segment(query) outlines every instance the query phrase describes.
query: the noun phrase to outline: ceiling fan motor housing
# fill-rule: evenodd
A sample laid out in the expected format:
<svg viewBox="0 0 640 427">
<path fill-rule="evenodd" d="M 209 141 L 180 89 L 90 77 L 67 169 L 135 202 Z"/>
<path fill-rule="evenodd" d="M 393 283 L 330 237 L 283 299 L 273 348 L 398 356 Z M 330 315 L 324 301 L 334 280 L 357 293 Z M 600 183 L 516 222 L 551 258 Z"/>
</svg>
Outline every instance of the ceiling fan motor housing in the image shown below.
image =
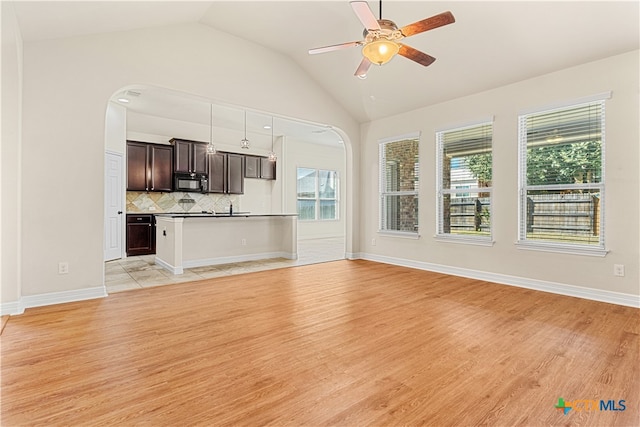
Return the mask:
<svg viewBox="0 0 640 427">
<path fill-rule="evenodd" d="M 398 29 L 397 25 L 393 21 L 385 19 L 379 19 L 378 22 L 381 28 L 380 30 L 375 29 L 373 30 L 363 29 L 363 36 L 365 39 L 365 43 L 368 43 L 377 39 L 381 38 L 385 38 L 388 40 L 398 40 L 404 37 L 404 36 Z"/>
</svg>

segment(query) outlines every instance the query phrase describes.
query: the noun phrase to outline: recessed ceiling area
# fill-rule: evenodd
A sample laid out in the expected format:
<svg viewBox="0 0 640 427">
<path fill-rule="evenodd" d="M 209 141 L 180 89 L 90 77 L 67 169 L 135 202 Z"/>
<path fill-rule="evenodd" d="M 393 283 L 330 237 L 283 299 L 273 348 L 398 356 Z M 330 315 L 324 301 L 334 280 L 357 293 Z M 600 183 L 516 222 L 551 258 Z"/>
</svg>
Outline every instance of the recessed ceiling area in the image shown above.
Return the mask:
<svg viewBox="0 0 640 427">
<path fill-rule="evenodd" d="M 241 132 L 244 132 L 246 111 L 246 131 L 250 139 L 251 135 L 263 135 L 268 137 L 272 135 L 272 122 L 274 137 L 284 136 L 288 139 L 333 146 L 342 146 L 342 137 L 329 125 L 309 123 L 294 119 L 277 116 L 243 107 L 227 105 L 201 98 L 154 87 L 137 86 L 121 90 L 112 96 L 111 101 L 118 103 L 131 112 L 143 115 L 209 126 Z M 129 131 L 148 133 L 148 129 L 137 129 L 135 120 L 127 124 Z"/>
</svg>

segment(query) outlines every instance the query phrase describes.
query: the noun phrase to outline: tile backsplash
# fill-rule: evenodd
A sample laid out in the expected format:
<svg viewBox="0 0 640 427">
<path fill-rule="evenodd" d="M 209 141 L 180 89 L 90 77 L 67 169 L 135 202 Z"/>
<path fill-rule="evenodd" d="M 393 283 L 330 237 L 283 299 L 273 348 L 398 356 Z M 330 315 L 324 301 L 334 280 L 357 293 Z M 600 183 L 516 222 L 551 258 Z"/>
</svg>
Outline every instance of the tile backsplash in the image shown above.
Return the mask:
<svg viewBox="0 0 640 427">
<path fill-rule="evenodd" d="M 233 202 L 234 210 L 239 210 L 238 195 L 203 193 L 174 192 L 168 193 L 152 193 L 131 191 L 127 191 L 126 196 L 126 213 L 138 213 L 191 212 L 212 211 L 221 213 L 228 212 L 229 205 Z"/>
</svg>

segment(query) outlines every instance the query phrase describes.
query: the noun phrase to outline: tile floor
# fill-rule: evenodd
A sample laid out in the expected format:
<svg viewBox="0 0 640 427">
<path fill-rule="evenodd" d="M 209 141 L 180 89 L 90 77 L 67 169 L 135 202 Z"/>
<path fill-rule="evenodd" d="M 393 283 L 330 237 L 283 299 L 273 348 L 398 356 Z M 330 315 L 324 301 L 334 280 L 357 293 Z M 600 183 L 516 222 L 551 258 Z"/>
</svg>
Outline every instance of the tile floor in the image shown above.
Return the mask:
<svg viewBox="0 0 640 427">
<path fill-rule="evenodd" d="M 154 263 L 155 255 L 136 256 L 105 262 L 105 283 L 108 293 L 118 292 L 147 287 L 165 285 L 243 273 L 331 261 L 345 258 L 344 238 L 328 238 L 326 239 L 318 239 L 302 240 L 298 242 L 298 260 L 292 260 L 281 258 L 190 268 L 186 269 L 182 275 L 174 275 Z"/>
</svg>

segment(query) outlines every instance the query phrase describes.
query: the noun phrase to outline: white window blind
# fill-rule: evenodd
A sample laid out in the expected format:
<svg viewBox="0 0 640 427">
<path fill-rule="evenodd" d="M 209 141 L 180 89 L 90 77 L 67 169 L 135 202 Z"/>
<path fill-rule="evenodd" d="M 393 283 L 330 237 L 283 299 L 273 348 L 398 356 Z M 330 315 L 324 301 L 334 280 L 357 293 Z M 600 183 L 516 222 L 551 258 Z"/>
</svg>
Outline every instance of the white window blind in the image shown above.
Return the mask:
<svg viewBox="0 0 640 427">
<path fill-rule="evenodd" d="M 603 99 L 569 107 L 521 115 L 519 119 L 519 161 L 520 177 L 519 242 L 566 247 L 580 247 L 604 249 L 604 220 L 603 209 L 604 187 L 605 103 Z"/>
<path fill-rule="evenodd" d="M 436 133 L 437 149 L 437 213 L 436 236 L 446 238 L 467 238 L 481 240 L 490 240 L 491 236 L 492 152 L 492 123 L 481 123 L 471 126 L 441 131 Z"/>
<path fill-rule="evenodd" d="M 379 159 L 380 177 L 379 189 L 380 201 L 380 218 L 379 231 L 413 234 L 418 235 L 418 212 L 419 152 L 418 136 L 408 137 L 393 141 L 387 141 L 380 143 Z"/>
</svg>

